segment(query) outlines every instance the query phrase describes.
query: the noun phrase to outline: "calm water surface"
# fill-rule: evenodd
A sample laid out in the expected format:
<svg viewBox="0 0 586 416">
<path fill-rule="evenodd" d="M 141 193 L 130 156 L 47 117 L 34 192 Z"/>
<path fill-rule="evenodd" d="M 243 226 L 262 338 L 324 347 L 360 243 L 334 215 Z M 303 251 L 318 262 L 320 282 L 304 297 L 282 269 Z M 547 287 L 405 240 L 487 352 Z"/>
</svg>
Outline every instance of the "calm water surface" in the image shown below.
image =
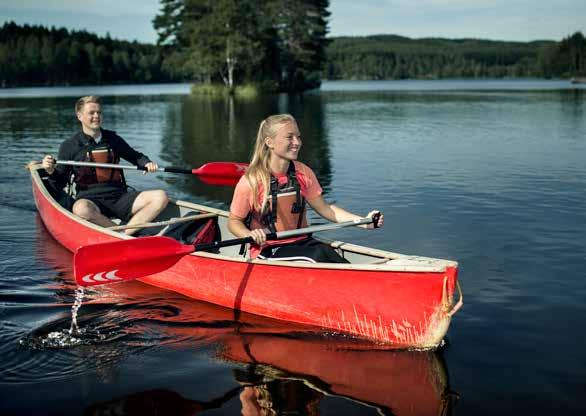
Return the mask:
<svg viewBox="0 0 586 416">
<path fill-rule="evenodd" d="M 586 412 L 583 396 L 586 386 L 586 278 L 586 90 L 562 81 L 526 81 L 326 82 L 321 91 L 298 96 L 275 96 L 246 101 L 217 101 L 187 97 L 188 85 L 0 90 L 0 272 L 0 411 L 2 415 L 211 414 L 259 414 L 259 407 L 271 406 L 282 414 L 363 415 L 494 414 L 581 415 Z M 212 160 L 246 161 L 259 120 L 273 112 L 289 112 L 297 117 L 305 140 L 301 158 L 315 169 L 329 200 L 362 214 L 377 207 L 385 212 L 385 228 L 374 232 L 346 229 L 328 233 L 329 237 L 403 253 L 459 260 L 465 305 L 452 321 L 445 347 L 436 352 L 382 351 L 335 334 L 310 335 L 293 326 L 245 314 L 235 321 L 233 312 L 134 282 L 87 290 L 78 320 L 84 334 L 59 345 L 71 323 L 71 309 L 75 296 L 71 254 L 59 246 L 45 230 L 36 213 L 24 164 L 56 149 L 79 125 L 73 114 L 74 97 L 91 93 L 105 95 L 105 127 L 113 129 L 161 164 L 195 167 Z M 166 174 L 144 175 L 128 173 L 127 179 L 135 188 L 163 187 L 172 197 L 228 208 L 232 189 L 204 185 L 194 177 Z"/>
</svg>

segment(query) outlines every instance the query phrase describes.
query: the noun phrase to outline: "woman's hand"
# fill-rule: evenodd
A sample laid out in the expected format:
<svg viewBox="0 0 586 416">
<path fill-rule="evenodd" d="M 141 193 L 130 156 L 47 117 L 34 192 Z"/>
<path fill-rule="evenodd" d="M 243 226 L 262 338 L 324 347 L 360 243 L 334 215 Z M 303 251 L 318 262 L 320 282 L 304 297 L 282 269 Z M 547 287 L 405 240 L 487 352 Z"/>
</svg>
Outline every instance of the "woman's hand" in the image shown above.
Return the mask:
<svg viewBox="0 0 586 416">
<path fill-rule="evenodd" d="M 380 214 L 380 216 L 377 223 L 375 228 L 375 223 L 368 224 L 366 228 L 371 229 L 377 228 L 381 228 L 384 224 L 384 216 L 381 211 L 375 210 L 373 210 L 367 214 L 367 218 L 371 218 L 372 217 L 376 214 Z"/>
<path fill-rule="evenodd" d="M 257 245 L 261 245 L 265 243 L 267 241 L 266 234 L 265 230 L 261 229 L 254 229 L 249 232 L 248 237 L 252 237 L 255 242 Z"/>
<path fill-rule="evenodd" d="M 55 167 L 56 161 L 52 155 L 45 155 L 42 161 L 42 166 L 49 175 L 52 175 L 55 170 Z"/>
<path fill-rule="evenodd" d="M 155 162 L 150 162 L 144 165 L 146 166 L 143 166 L 147 169 L 142 173 L 144 174 L 148 173 L 157 171 L 158 167 L 158 164 Z"/>
</svg>

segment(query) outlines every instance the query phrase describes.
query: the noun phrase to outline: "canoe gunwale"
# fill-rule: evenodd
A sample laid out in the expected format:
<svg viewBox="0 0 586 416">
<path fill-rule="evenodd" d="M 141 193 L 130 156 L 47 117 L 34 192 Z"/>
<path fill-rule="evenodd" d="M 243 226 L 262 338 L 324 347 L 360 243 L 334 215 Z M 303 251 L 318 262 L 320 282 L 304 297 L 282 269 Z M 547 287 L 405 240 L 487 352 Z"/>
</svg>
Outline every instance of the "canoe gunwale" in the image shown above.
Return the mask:
<svg viewBox="0 0 586 416">
<path fill-rule="evenodd" d="M 269 261 L 244 258 L 204 252 L 195 252 L 189 255 L 224 259 L 255 264 L 270 264 L 276 266 L 324 269 L 388 271 L 403 272 L 418 272 L 441 273 L 445 272 L 447 268 L 457 268 L 459 263 L 449 260 L 406 255 L 368 247 L 362 246 L 340 241 L 331 240 L 320 236 L 315 238 L 323 242 L 332 246 L 333 248 L 379 258 L 385 262 L 378 265 L 374 263 L 362 264 L 308 263 L 301 264 L 292 262 L 273 260 Z M 220 209 L 208 207 L 186 201 L 179 200 L 175 200 L 174 203 L 179 206 L 192 209 L 211 212 L 223 217 L 228 217 L 229 213 Z M 422 265 L 424 264 L 414 265 L 395 265 L 389 262 L 400 260 L 417 262 L 431 262 L 434 264 Z"/>
</svg>

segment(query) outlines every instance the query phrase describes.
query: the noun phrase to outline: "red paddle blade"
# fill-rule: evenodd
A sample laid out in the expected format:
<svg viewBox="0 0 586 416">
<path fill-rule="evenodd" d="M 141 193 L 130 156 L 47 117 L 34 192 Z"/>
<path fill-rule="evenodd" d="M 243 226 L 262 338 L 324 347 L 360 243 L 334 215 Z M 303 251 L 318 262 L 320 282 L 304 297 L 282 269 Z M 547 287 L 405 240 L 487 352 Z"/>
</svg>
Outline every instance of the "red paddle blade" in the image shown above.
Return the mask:
<svg viewBox="0 0 586 416">
<path fill-rule="evenodd" d="M 182 257 L 194 251 L 194 247 L 182 244 L 173 239 L 166 237 L 144 237 L 134 239 L 83 246 L 78 249 L 74 256 L 74 275 L 77 283 L 82 286 L 91 286 L 131 280 L 146 276 L 163 271 L 171 267 Z"/>
<path fill-rule="evenodd" d="M 192 170 L 192 173 L 199 176 L 202 182 L 213 185 L 235 186 L 240 178 L 246 171 L 249 165 L 245 163 L 227 162 L 212 162 L 205 164 L 199 168 Z"/>
</svg>

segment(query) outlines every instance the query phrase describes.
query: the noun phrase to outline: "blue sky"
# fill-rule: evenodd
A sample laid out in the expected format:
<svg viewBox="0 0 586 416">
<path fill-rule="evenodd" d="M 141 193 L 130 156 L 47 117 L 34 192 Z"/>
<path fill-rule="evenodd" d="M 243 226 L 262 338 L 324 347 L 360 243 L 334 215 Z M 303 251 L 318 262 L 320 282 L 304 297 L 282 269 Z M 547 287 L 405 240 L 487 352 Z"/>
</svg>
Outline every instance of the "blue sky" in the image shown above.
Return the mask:
<svg viewBox="0 0 586 416">
<path fill-rule="evenodd" d="M 498 40 L 527 41 L 541 39 L 559 40 L 577 31 L 586 34 L 586 0 L 358 0 L 331 0 L 330 36 L 350 35 L 355 36 L 386 33 L 412 37 L 480 38 Z M 151 42 L 156 42 L 156 35 L 151 22 L 159 8 L 159 0 L 0 0 L 0 24 L 12 20 L 20 24 L 39 24 L 79 30 L 83 29 L 101 35 L 110 34 L 113 38 Z"/>
</svg>

